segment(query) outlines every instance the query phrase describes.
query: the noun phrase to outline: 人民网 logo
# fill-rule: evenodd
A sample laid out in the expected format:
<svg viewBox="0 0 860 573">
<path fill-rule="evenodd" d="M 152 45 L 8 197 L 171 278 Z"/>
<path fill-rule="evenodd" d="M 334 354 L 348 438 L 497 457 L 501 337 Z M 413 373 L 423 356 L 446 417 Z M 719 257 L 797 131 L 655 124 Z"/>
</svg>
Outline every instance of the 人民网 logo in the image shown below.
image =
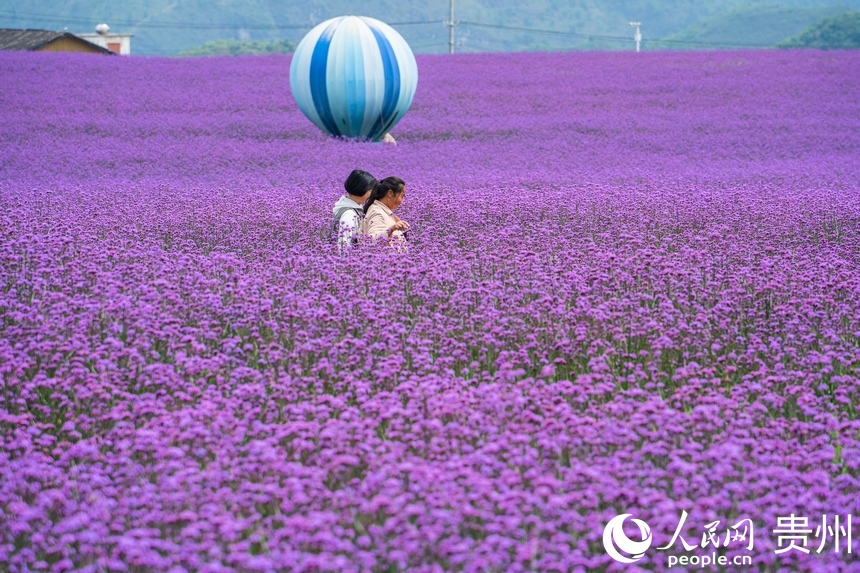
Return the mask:
<svg viewBox="0 0 860 573">
<path fill-rule="evenodd" d="M 633 514 L 623 514 L 615 517 L 608 522 L 604 530 L 603 539 L 604 546 L 608 554 L 617 561 L 623 563 L 632 563 L 640 559 L 653 542 L 650 528 L 644 521 L 633 518 L 632 522 L 638 526 L 642 537 L 641 541 L 630 540 L 624 532 L 622 526 L 626 518 Z"/>
</svg>

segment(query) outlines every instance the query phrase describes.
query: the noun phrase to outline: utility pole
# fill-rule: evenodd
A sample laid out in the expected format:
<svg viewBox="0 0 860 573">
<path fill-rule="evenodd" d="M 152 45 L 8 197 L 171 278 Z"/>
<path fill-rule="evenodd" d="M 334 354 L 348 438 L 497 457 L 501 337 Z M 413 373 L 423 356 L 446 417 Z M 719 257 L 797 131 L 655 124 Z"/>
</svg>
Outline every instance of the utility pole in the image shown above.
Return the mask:
<svg viewBox="0 0 860 573">
<path fill-rule="evenodd" d="M 449 20 L 444 23 L 449 27 L 449 54 L 454 54 L 454 26 L 457 24 L 454 20 L 454 0 L 449 0 L 450 8 L 450 15 Z"/>
<path fill-rule="evenodd" d="M 635 28 L 634 39 L 636 47 L 636 53 L 640 52 L 640 45 L 642 37 L 640 30 L 642 23 L 638 21 L 632 22 L 628 22 L 630 26 Z"/>
</svg>

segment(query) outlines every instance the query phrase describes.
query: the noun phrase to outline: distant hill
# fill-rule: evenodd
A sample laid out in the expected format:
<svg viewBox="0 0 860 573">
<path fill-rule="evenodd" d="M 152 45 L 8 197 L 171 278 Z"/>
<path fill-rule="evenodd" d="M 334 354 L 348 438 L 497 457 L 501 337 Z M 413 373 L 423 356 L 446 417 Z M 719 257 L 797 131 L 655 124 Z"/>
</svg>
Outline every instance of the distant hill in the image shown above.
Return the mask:
<svg viewBox="0 0 860 573">
<path fill-rule="evenodd" d="M 228 55 L 261 55 L 279 53 L 290 53 L 294 52 L 296 45 L 288 40 L 284 40 L 268 42 L 243 42 L 232 40 L 221 40 L 219 41 L 209 42 L 201 46 L 185 50 L 177 54 L 180 56 L 205 56 Z"/>
<path fill-rule="evenodd" d="M 449 1 L 442 0 L 217 0 L 26 0 L 0 0 L 0 27 L 31 28 L 92 32 L 98 22 L 107 22 L 113 31 L 134 34 L 131 53 L 141 55 L 173 55 L 215 41 L 266 42 L 285 40 L 297 43 L 311 27 L 333 16 L 352 14 L 376 17 L 392 24 L 418 53 L 447 52 L 448 29 L 442 22 L 448 18 Z M 642 31 L 647 49 L 665 49 L 667 45 L 647 42 L 678 34 L 707 19 L 754 4 L 742 0 L 516 0 L 456 0 L 456 50 L 466 52 L 489 51 L 611 49 L 628 50 L 633 48 L 631 20 L 643 21 Z M 775 0 L 784 8 L 820 8 L 839 3 L 860 11 L 860 0 Z M 736 38 L 743 43 L 759 43 L 759 36 L 746 36 L 738 31 Z M 800 33 L 802 27 L 787 34 Z"/>
<path fill-rule="evenodd" d="M 703 20 L 681 32 L 672 35 L 656 43 L 662 47 L 678 49 L 693 49 L 746 47 L 770 47 L 802 32 L 821 20 L 851 10 L 846 6 L 810 7 L 792 7 L 760 5 L 731 10 Z"/>
<path fill-rule="evenodd" d="M 790 48 L 850 49 L 860 49 L 860 12 L 849 12 L 823 20 L 797 36 L 780 43 L 779 47 Z"/>
</svg>

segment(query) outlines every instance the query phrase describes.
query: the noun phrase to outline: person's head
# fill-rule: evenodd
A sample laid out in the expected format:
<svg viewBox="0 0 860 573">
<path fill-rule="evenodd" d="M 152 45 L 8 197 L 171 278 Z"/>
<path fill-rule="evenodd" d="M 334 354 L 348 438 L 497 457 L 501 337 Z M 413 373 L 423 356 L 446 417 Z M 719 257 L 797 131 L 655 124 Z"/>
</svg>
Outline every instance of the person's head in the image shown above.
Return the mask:
<svg viewBox="0 0 860 573">
<path fill-rule="evenodd" d="M 365 214 L 375 201 L 379 201 L 386 205 L 389 209 L 394 210 L 398 208 L 405 198 L 406 192 L 406 186 L 404 181 L 397 177 L 392 176 L 381 180 L 378 185 L 373 191 L 364 206 L 364 210 Z"/>
<path fill-rule="evenodd" d="M 352 199 L 358 203 L 362 203 L 366 201 L 378 183 L 376 179 L 372 175 L 365 171 L 356 169 L 351 172 L 344 184 L 345 189 L 347 193 Z"/>
</svg>

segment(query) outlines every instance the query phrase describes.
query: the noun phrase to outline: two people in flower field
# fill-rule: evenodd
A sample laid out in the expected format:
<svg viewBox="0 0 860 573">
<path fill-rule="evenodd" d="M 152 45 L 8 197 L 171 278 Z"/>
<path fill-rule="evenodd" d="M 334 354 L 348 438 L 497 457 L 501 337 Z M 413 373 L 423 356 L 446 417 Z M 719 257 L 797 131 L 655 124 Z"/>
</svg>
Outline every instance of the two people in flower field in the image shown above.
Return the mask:
<svg viewBox="0 0 860 573">
<path fill-rule="evenodd" d="M 389 245 L 399 250 L 405 250 L 409 224 L 393 213 L 403 202 L 406 195 L 406 183 L 398 177 L 387 177 L 379 181 L 366 171 L 354 170 L 346 180 L 344 184 L 346 195 L 341 197 L 333 207 L 333 218 L 329 237 L 336 241 L 341 251 L 358 242 L 360 236 L 365 235 L 375 239 L 385 238 Z"/>
</svg>

